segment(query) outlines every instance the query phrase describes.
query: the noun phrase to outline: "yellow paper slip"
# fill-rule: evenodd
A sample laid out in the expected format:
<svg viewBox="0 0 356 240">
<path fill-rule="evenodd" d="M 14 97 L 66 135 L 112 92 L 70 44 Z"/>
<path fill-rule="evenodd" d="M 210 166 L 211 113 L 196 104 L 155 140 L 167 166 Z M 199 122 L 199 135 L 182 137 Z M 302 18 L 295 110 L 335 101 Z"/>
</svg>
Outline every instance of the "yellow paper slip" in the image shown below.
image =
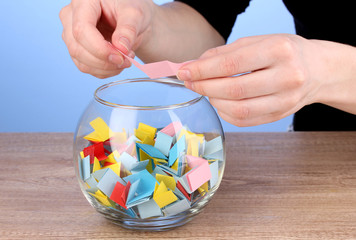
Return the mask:
<svg viewBox="0 0 356 240">
<path fill-rule="evenodd" d="M 154 193 L 153 196 L 153 197 L 157 195 L 159 195 L 169 190 L 167 188 L 164 183 L 165 182 L 160 182 L 159 186 L 156 182 Z"/>
<path fill-rule="evenodd" d="M 172 190 L 174 191 L 176 187 L 176 182 L 174 178 L 173 177 L 160 174 L 156 174 L 156 180 L 159 182 L 163 182 L 166 186 L 167 187 Z"/>
<path fill-rule="evenodd" d="M 99 160 L 95 157 L 94 157 L 93 172 L 92 170 L 93 173 L 101 169 L 101 166 Z"/>
<path fill-rule="evenodd" d="M 89 141 L 103 142 L 110 138 L 112 135 L 113 134 L 111 130 L 101 117 L 99 117 L 90 122 L 90 124 L 94 130 L 95 131 L 91 133 L 84 137 L 84 139 L 91 140 Z"/>
<path fill-rule="evenodd" d="M 174 193 L 170 190 L 168 191 L 163 193 L 155 196 L 153 198 L 154 200 L 160 208 L 162 208 L 178 200 L 178 199 Z"/>
<path fill-rule="evenodd" d="M 196 156 L 194 157 L 199 157 L 199 142 L 201 140 L 197 137 L 193 137 L 188 140 L 188 144 L 187 155 Z"/>
<path fill-rule="evenodd" d="M 120 174 L 121 162 L 116 162 L 118 163 L 113 164 L 103 167 L 103 169 L 110 168 L 112 170 L 120 177 Z"/>
<path fill-rule="evenodd" d="M 88 193 L 93 196 L 100 202 L 104 205 L 110 207 L 112 206 L 109 200 L 108 201 L 108 197 L 103 194 L 100 190 L 99 190 L 94 193 L 96 194 L 94 194 L 90 192 Z"/>
<path fill-rule="evenodd" d="M 160 208 L 162 208 L 173 202 L 177 201 L 178 199 L 174 193 L 170 190 L 168 190 L 164 182 L 162 181 L 161 181 L 159 186 L 158 187 L 156 183 L 155 190 L 153 196 L 154 201 L 155 201 Z"/>
<path fill-rule="evenodd" d="M 127 134 L 125 129 L 124 128 L 122 132 L 113 132 L 111 138 L 112 138 L 112 142 L 119 144 L 122 144 L 126 143 L 127 139 Z"/>
<path fill-rule="evenodd" d="M 116 159 L 119 159 L 120 155 L 117 151 L 116 149 L 115 151 L 108 155 L 107 160 L 106 158 L 105 163 L 113 163 L 113 164 L 117 163 Z"/>
<path fill-rule="evenodd" d="M 143 123 L 139 123 L 138 128 L 134 130 L 134 132 L 135 136 L 141 140 L 141 141 L 145 140 L 146 137 L 153 140 L 155 136 L 157 129 L 148 125 Z"/>
</svg>

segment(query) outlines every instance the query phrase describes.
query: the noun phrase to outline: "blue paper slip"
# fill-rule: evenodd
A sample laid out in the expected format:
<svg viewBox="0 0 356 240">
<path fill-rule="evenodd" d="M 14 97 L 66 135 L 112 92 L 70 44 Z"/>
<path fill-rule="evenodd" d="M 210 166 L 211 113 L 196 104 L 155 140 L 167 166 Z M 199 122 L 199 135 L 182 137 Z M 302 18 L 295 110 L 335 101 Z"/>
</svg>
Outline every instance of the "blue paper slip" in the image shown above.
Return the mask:
<svg viewBox="0 0 356 240">
<path fill-rule="evenodd" d="M 183 152 L 186 150 L 186 145 L 185 136 L 182 136 L 171 149 L 169 152 L 169 157 L 168 164 L 170 168 L 181 154 Z"/>
<path fill-rule="evenodd" d="M 138 162 L 138 160 L 136 158 L 125 152 L 123 152 L 118 159 L 118 161 L 122 163 L 125 168 L 126 169 L 130 171 L 131 171 L 132 168 L 135 167 Z"/>
<path fill-rule="evenodd" d="M 165 175 L 169 175 L 159 166 L 164 166 L 162 165 L 157 165 L 154 170 L 151 174 L 154 176 L 157 174 Z"/>
<path fill-rule="evenodd" d="M 119 182 L 123 185 L 125 186 L 126 184 L 114 171 L 108 168 L 107 170 L 98 183 L 97 186 L 106 196 L 110 197 L 114 188 L 115 188 L 116 183 Z"/>
<path fill-rule="evenodd" d="M 221 136 L 219 136 L 205 143 L 204 156 L 205 158 L 210 159 L 218 159 L 222 160 L 223 158 L 223 145 L 222 141 Z"/>
<path fill-rule="evenodd" d="M 169 216 L 177 214 L 185 211 L 189 209 L 190 207 L 190 203 L 186 198 L 182 198 L 184 199 L 175 202 L 169 205 L 163 209 L 163 214 L 164 212 L 165 216 Z"/>
<path fill-rule="evenodd" d="M 90 187 L 91 188 L 96 188 L 97 186 L 97 182 L 93 176 L 92 175 L 85 181 Z"/>
<path fill-rule="evenodd" d="M 92 174 L 92 175 L 97 181 L 101 181 L 100 180 L 105 174 L 109 168 L 106 168 L 98 170 L 93 173 Z"/>
<path fill-rule="evenodd" d="M 157 132 L 157 135 L 156 140 L 154 146 L 156 148 L 162 153 L 166 156 L 170 155 L 169 154 L 170 149 L 172 144 L 173 139 L 174 138 L 170 136 L 161 132 Z"/>
<path fill-rule="evenodd" d="M 141 204 L 137 206 L 138 211 L 141 219 L 145 219 L 150 217 L 154 217 L 163 216 L 162 212 L 160 208 L 157 204 L 153 199 L 150 200 Z"/>
<path fill-rule="evenodd" d="M 82 160 L 80 156 L 78 158 L 78 169 L 79 175 L 82 180 L 84 180 L 83 177 L 82 164 Z"/>
<path fill-rule="evenodd" d="M 141 180 L 140 181 L 136 189 L 135 196 L 125 203 L 129 206 L 136 202 L 149 197 L 153 194 L 155 187 L 156 180 L 146 169 L 144 170 L 128 176 L 123 179 L 127 182 L 129 181 L 132 183 L 136 182 L 137 180 Z"/>
<path fill-rule="evenodd" d="M 157 168 L 161 170 L 159 171 L 163 171 L 167 176 L 167 172 L 169 174 L 178 176 L 177 173 L 178 172 L 174 170 L 165 165 L 157 165 L 156 169 Z"/>
<path fill-rule="evenodd" d="M 131 183 L 131 184 L 127 197 L 126 203 L 129 202 L 134 198 L 137 191 L 138 186 L 140 182 L 140 179 L 136 180 L 135 182 Z"/>
<path fill-rule="evenodd" d="M 82 159 L 82 168 L 83 180 L 86 181 L 90 176 L 90 157 L 88 154 L 88 156 Z"/>
<path fill-rule="evenodd" d="M 140 157 L 140 153 L 139 149 L 140 149 L 144 152 L 149 156 L 152 158 L 165 159 L 167 159 L 167 157 L 156 148 L 152 146 L 147 144 L 137 143 L 136 142 L 137 154 L 140 161 L 147 160 L 145 159 L 141 159 Z"/>
<path fill-rule="evenodd" d="M 182 175 L 184 172 L 186 165 L 186 156 L 183 152 L 179 157 L 178 162 L 179 160 L 178 165 L 178 169 L 177 173 L 179 173 L 176 175 L 181 176 L 182 176 Z"/>
<path fill-rule="evenodd" d="M 216 185 L 218 181 L 219 162 L 219 160 L 217 160 L 209 165 L 211 173 L 211 177 L 212 176 L 209 182 L 209 187 L 210 189 Z"/>
<path fill-rule="evenodd" d="M 146 169 L 147 166 L 150 160 L 147 159 L 147 160 L 142 161 L 138 162 L 132 167 L 131 171 L 132 173 L 136 173 L 141 171 L 145 169 Z"/>
</svg>

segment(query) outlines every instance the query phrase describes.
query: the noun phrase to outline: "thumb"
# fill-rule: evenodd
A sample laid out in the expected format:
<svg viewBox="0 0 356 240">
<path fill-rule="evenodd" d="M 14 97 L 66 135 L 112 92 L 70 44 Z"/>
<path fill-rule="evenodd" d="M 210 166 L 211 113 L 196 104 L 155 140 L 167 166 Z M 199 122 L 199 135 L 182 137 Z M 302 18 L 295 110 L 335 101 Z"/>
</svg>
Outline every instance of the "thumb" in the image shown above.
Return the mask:
<svg viewBox="0 0 356 240">
<path fill-rule="evenodd" d="M 141 22 L 143 21 L 142 16 L 142 12 L 132 7 L 133 8 L 122 10 L 120 11 L 120 15 L 117 21 L 117 24 L 112 36 L 112 44 L 117 48 L 124 53 L 128 55 L 131 50 L 132 50 L 132 46 L 136 43 L 139 32 L 140 34 Z"/>
</svg>

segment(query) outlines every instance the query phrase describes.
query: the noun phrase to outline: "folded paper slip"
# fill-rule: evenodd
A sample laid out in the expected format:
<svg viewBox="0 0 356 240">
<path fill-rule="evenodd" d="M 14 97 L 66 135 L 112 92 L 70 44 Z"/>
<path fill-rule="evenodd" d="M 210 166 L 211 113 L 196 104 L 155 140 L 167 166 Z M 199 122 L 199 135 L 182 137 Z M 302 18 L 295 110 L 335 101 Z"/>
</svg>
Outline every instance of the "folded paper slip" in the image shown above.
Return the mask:
<svg viewBox="0 0 356 240">
<path fill-rule="evenodd" d="M 171 76 L 175 76 L 180 68 L 184 65 L 191 61 L 189 61 L 181 63 L 174 63 L 166 60 L 158 62 L 151 63 L 145 64 L 141 64 L 132 58 L 121 52 L 120 50 L 113 46 L 113 47 L 132 63 L 134 65 L 146 74 L 149 78 L 153 79 L 154 78 L 159 78 Z"/>
</svg>

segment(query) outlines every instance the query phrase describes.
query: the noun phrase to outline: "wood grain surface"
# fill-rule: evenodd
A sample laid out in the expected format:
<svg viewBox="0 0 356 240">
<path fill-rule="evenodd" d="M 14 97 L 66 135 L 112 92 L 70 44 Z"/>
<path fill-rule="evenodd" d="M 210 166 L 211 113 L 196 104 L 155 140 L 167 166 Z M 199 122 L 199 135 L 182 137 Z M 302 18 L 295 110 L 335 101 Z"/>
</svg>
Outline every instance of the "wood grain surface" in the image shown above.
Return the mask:
<svg viewBox="0 0 356 240">
<path fill-rule="evenodd" d="M 127 230 L 111 223 L 94 210 L 81 193 L 74 171 L 72 156 L 73 135 L 69 133 L 0 133 L 0 239 L 356 239 L 356 133 L 349 132 L 319 133 L 226 133 L 227 160 L 225 173 L 221 186 L 211 202 L 193 221 L 181 227 L 165 232 L 147 232 Z"/>
</svg>

